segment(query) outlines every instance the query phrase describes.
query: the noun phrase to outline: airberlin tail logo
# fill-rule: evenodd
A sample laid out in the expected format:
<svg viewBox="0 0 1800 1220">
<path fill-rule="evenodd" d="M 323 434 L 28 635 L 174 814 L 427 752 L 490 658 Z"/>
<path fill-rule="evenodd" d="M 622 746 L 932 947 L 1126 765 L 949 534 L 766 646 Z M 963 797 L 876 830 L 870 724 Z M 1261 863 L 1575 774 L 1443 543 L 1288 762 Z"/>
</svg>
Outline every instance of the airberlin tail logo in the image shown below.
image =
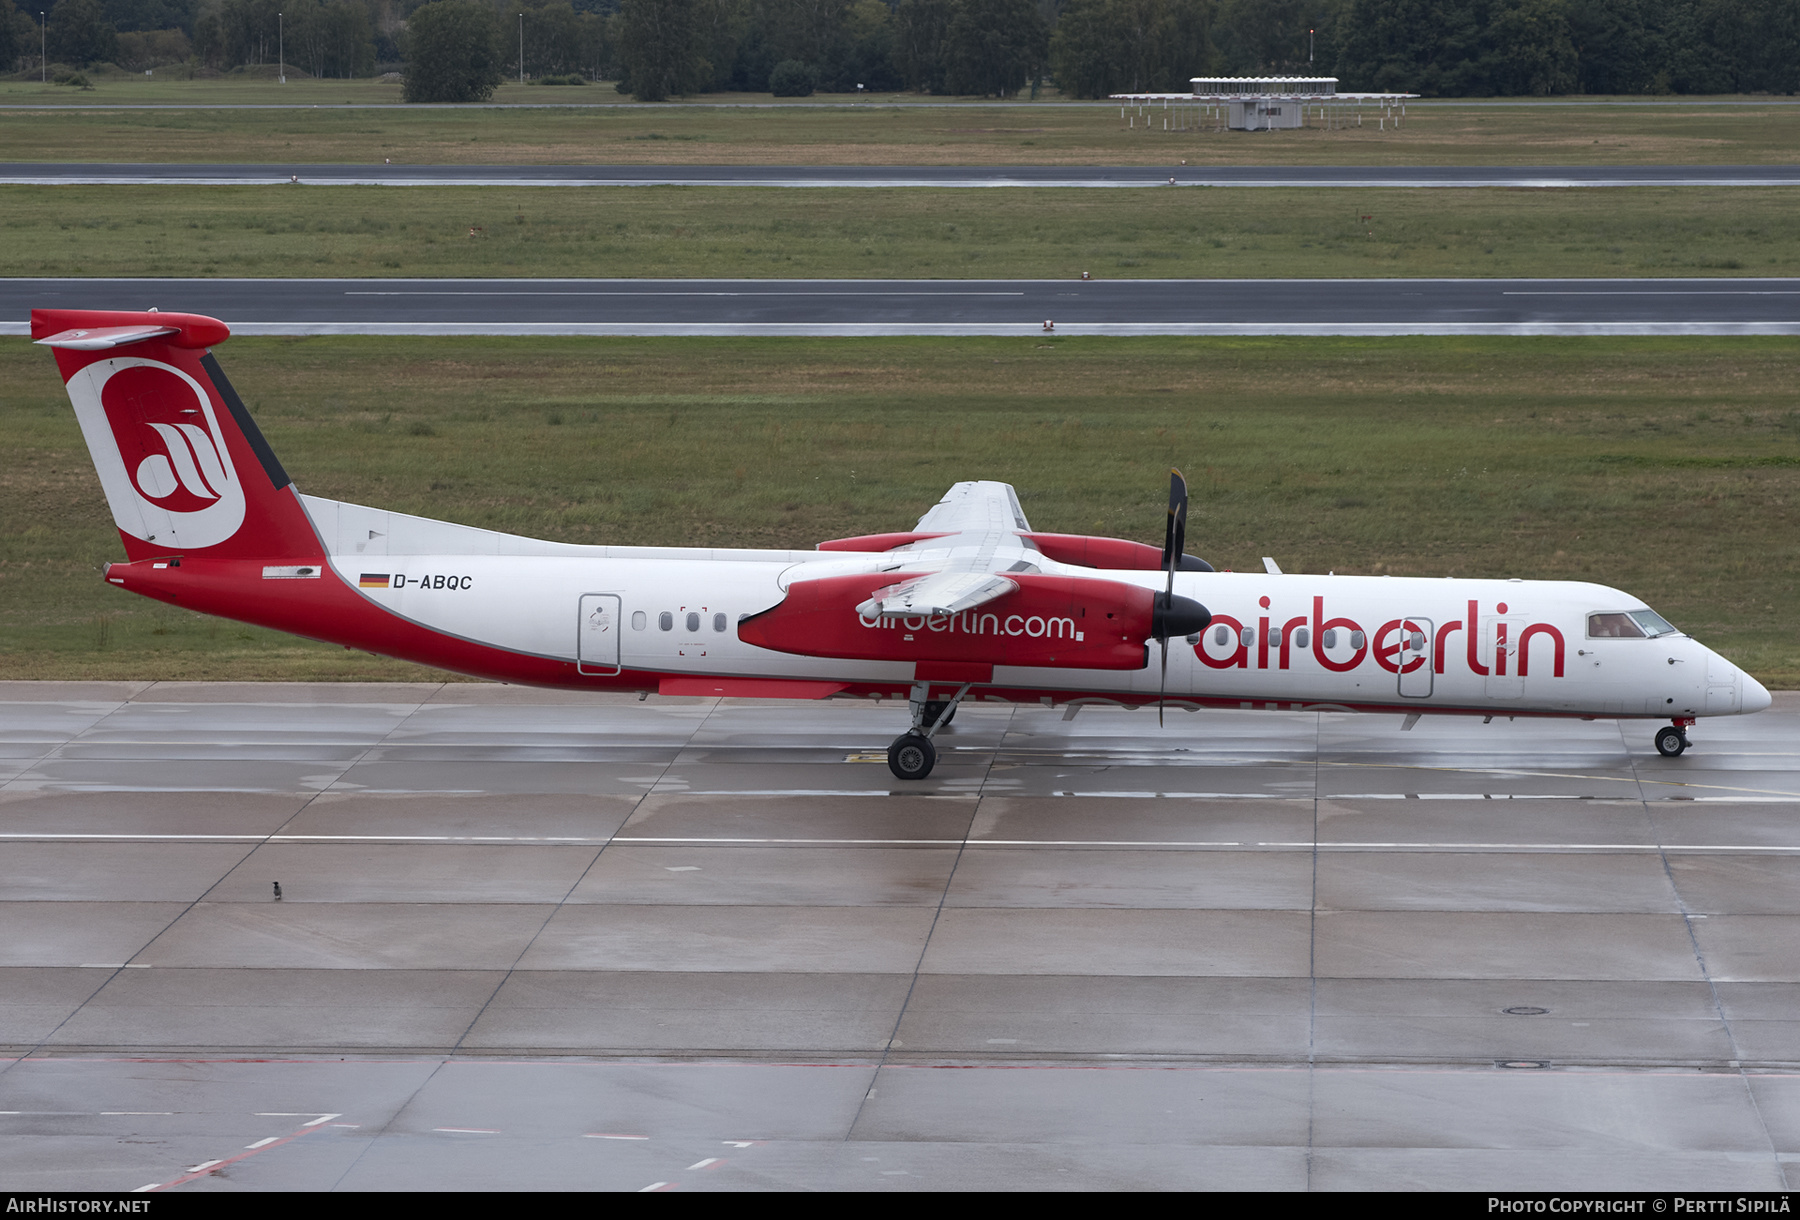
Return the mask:
<svg viewBox="0 0 1800 1220">
<path fill-rule="evenodd" d="M 135 486 L 146 497 L 172 508 L 178 492 L 186 492 L 185 499 L 198 502 L 201 507 L 222 497 L 216 489 L 226 487 L 222 452 L 209 434 L 196 425 L 147 422 L 143 426 L 153 430 L 162 440 L 164 452 L 150 454 L 139 463 L 134 473 Z"/>
<path fill-rule="evenodd" d="M 244 522 L 245 500 L 212 400 L 198 380 L 171 365 L 140 358 L 119 358 L 92 362 L 69 379 L 68 388 L 118 526 L 130 535 L 174 549 L 188 550 L 216 545 L 230 538 Z"/>
</svg>

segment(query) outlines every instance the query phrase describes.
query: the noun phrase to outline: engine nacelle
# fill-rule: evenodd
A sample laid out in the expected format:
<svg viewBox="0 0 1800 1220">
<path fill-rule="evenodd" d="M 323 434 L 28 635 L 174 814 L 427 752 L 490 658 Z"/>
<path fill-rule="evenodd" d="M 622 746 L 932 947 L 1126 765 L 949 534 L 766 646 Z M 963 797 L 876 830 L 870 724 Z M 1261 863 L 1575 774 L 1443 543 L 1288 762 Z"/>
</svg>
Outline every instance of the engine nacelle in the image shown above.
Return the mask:
<svg viewBox="0 0 1800 1220">
<path fill-rule="evenodd" d="M 1146 665 L 1145 641 L 1155 630 L 1158 592 L 1106 580 L 1008 573 L 1018 590 L 957 615 L 868 619 L 855 608 L 894 580 L 892 573 L 868 573 L 794 582 L 783 602 L 738 624 L 739 639 L 756 646 L 803 656 L 907 662 L 962 662 L 1010 666 L 1134 670 Z"/>
<path fill-rule="evenodd" d="M 1129 540 L 1098 536 L 1029 533 L 1022 536 L 1030 540 L 1042 554 L 1058 562 L 1107 570 L 1159 571 L 1164 569 L 1163 549 Z M 1212 566 L 1195 556 L 1183 555 L 1178 564 L 1179 571 L 1213 571 Z"/>
</svg>

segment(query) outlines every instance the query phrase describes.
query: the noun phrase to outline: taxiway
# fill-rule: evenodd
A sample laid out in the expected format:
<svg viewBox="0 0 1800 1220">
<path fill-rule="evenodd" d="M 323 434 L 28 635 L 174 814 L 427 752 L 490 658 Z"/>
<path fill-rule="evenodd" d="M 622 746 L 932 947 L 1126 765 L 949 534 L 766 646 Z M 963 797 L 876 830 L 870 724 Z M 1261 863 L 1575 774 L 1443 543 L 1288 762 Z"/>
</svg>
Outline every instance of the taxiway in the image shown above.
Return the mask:
<svg viewBox="0 0 1800 1220">
<path fill-rule="evenodd" d="M 1091 188 L 1194 186 L 1233 187 L 1408 188 L 1454 187 L 1540 188 L 1800 185 L 1800 165 L 1303 166 L 1069 165 L 1027 166 L 514 165 L 416 165 L 376 164 L 0 162 L 0 185 L 340 185 L 433 186 L 758 186 L 784 188 Z"/>
<path fill-rule="evenodd" d="M 1800 278 L 1592 279 L 1148 280 L 716 280 L 189 279 L 0 279 L 0 333 L 26 334 L 32 308 L 135 309 L 194 312 L 227 320 L 236 334 L 743 336 L 1042 335 L 1048 322 L 1063 335 L 1563 335 L 1800 334 Z"/>
</svg>

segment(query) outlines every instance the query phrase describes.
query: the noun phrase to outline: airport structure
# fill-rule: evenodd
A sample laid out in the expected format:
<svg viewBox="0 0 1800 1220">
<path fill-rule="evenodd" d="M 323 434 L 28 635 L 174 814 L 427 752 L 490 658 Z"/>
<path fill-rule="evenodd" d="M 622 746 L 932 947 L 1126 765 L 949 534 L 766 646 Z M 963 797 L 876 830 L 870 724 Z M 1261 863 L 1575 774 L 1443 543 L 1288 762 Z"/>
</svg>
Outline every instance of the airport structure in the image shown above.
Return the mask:
<svg viewBox="0 0 1800 1220">
<path fill-rule="evenodd" d="M 1160 126 L 1165 131 L 1210 130 L 1270 130 L 1303 127 L 1309 115 L 1328 129 L 1362 125 L 1364 106 L 1378 109 L 1379 126 L 1398 128 L 1405 112 L 1405 100 L 1419 96 L 1411 93 L 1339 92 L 1336 77 L 1195 77 L 1190 93 L 1125 93 L 1110 95 L 1121 102 L 1121 114 L 1131 128 Z"/>
</svg>

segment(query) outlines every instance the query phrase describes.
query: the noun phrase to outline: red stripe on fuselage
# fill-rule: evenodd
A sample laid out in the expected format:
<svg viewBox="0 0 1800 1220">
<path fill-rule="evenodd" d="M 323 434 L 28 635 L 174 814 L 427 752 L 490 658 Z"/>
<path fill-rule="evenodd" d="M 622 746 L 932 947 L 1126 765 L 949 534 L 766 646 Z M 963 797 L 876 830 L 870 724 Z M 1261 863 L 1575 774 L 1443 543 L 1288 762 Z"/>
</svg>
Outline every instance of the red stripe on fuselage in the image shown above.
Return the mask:
<svg viewBox="0 0 1800 1220">
<path fill-rule="evenodd" d="M 281 559 L 281 563 L 312 562 L 322 566 L 321 576 L 311 579 L 263 579 L 262 570 L 271 560 L 214 560 L 183 557 L 179 566 L 158 567 L 149 561 L 108 565 L 106 579 L 132 592 L 201 612 L 482 678 L 547 686 L 573 686 L 603 689 L 650 689 L 656 686 L 656 675 L 628 672 L 612 675 L 578 674 L 574 661 L 517 652 L 439 632 L 384 609 L 349 586 L 334 570 L 320 560 Z"/>
</svg>

